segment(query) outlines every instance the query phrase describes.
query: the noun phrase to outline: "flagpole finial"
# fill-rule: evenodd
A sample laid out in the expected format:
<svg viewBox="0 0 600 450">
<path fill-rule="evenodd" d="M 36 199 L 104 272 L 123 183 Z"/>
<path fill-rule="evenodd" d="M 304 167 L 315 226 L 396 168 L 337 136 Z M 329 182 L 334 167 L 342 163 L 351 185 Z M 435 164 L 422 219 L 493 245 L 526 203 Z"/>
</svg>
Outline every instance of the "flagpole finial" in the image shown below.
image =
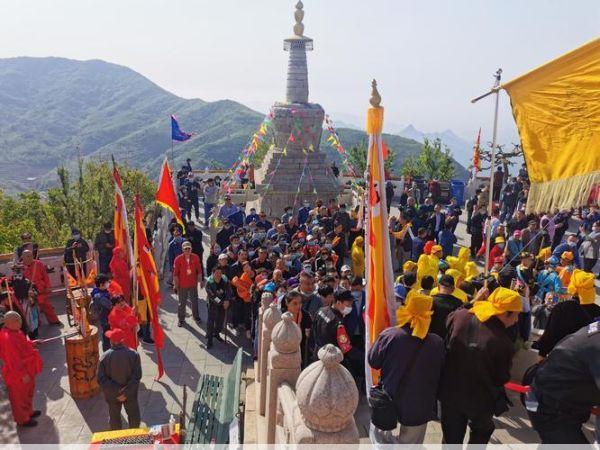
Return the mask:
<svg viewBox="0 0 600 450">
<path fill-rule="evenodd" d="M 372 86 L 372 90 L 371 94 L 370 103 L 373 107 L 378 108 L 381 104 L 381 100 L 382 100 L 377 88 L 377 83 L 375 79 L 373 79 L 371 84 Z"/>
</svg>

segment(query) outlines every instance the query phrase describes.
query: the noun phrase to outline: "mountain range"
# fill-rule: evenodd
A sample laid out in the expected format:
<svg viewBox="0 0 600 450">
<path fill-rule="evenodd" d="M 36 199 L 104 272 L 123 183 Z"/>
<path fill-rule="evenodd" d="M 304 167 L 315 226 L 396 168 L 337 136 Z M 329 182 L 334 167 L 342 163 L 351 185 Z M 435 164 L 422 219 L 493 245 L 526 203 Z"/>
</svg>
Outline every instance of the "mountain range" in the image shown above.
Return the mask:
<svg viewBox="0 0 600 450">
<path fill-rule="evenodd" d="M 169 116 L 174 113 L 179 119 L 182 129 L 195 134 L 189 141 L 175 144 L 174 150 L 176 166 L 189 157 L 197 168 L 217 164 L 228 167 L 234 162 L 252 134 L 265 116 L 231 99 L 209 102 L 198 99 L 185 99 L 168 92 L 138 73 L 128 68 L 98 60 L 78 61 L 55 57 L 43 58 L 20 57 L 0 60 L 0 153 L 3 157 L 0 167 L 0 188 L 12 192 L 33 188 L 42 189 L 56 182 L 55 169 L 60 164 L 72 164 L 79 157 L 108 160 L 112 154 L 117 160 L 145 170 L 153 177 L 157 177 L 162 160 L 171 149 Z M 420 144 L 411 139 L 390 135 L 385 140 L 399 155 L 395 165 L 398 169 L 406 157 L 420 153 Z M 340 127 L 338 133 L 345 147 L 354 146 L 366 138 L 364 132 Z M 457 178 L 465 178 L 466 170 L 457 163 Z M 333 156 L 337 153 L 323 141 L 321 148 Z"/>
<path fill-rule="evenodd" d="M 397 134 L 408 139 L 411 139 L 422 143 L 426 139 L 432 141 L 436 139 L 440 139 L 443 145 L 448 147 L 456 161 L 462 165 L 467 166 L 471 164 L 473 152 L 473 143 L 470 143 L 456 134 L 450 129 L 440 132 L 423 132 L 417 129 L 411 124 L 400 131 Z"/>
</svg>

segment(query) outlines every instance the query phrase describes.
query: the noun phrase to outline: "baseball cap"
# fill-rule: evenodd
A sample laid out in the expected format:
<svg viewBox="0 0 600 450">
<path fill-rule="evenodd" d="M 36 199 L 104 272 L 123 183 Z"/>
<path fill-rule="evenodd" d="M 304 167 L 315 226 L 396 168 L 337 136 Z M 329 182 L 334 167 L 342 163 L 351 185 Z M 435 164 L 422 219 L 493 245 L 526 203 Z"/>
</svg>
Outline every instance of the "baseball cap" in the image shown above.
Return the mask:
<svg viewBox="0 0 600 450">
<path fill-rule="evenodd" d="M 189 241 L 185 241 L 184 243 L 183 241 L 182 247 L 183 249 L 188 248 L 192 248 L 192 246 L 190 242 Z"/>
<path fill-rule="evenodd" d="M 108 330 L 105 334 L 109 339 L 111 343 L 120 343 L 124 341 L 125 339 L 125 334 L 122 329 L 118 328 Z"/>
<path fill-rule="evenodd" d="M 224 253 L 221 253 L 218 257 L 219 261 L 221 259 L 228 259 L 228 255 Z"/>
<path fill-rule="evenodd" d="M 349 265 L 343 265 L 341 268 L 341 272 L 350 271 L 351 271 L 351 269 Z"/>
</svg>

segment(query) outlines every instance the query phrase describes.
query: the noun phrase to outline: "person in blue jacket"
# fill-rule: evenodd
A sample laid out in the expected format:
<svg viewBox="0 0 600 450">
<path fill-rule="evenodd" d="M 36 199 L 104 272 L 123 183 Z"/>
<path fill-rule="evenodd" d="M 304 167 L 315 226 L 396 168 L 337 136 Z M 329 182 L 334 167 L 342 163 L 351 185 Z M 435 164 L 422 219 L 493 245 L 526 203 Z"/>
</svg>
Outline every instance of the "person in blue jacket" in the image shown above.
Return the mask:
<svg viewBox="0 0 600 450">
<path fill-rule="evenodd" d="M 91 309 L 91 313 L 96 316 L 96 320 L 98 327 L 98 331 L 102 339 L 102 347 L 104 352 L 108 351 L 111 347 L 110 341 L 109 337 L 105 334 L 110 328 L 108 318 L 113 306 L 108 289 L 109 288 L 110 280 L 108 276 L 104 274 L 99 274 L 95 279 L 95 286 L 91 293 L 92 298 L 90 307 Z"/>
</svg>

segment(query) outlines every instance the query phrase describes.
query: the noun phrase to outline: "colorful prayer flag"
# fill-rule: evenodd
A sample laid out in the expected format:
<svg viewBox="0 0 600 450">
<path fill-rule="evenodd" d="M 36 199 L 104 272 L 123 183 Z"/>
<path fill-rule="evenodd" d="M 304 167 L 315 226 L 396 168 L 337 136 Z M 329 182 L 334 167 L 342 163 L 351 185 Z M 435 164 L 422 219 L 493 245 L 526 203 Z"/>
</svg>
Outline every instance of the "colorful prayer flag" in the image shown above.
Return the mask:
<svg viewBox="0 0 600 450">
<path fill-rule="evenodd" d="M 183 223 L 176 193 L 174 187 L 167 159 L 165 158 L 161 171 L 159 179 L 158 187 L 155 198 L 157 203 L 171 211 L 179 224 L 183 225 Z"/>
<path fill-rule="evenodd" d="M 536 69 L 501 86 L 510 96 L 513 113 L 519 132 L 530 181 L 531 182 L 526 210 L 527 213 L 538 213 L 569 209 L 586 205 L 595 186 L 600 183 L 600 37 Z M 599 203 L 600 199 L 595 199 L 595 204 Z"/>
</svg>

